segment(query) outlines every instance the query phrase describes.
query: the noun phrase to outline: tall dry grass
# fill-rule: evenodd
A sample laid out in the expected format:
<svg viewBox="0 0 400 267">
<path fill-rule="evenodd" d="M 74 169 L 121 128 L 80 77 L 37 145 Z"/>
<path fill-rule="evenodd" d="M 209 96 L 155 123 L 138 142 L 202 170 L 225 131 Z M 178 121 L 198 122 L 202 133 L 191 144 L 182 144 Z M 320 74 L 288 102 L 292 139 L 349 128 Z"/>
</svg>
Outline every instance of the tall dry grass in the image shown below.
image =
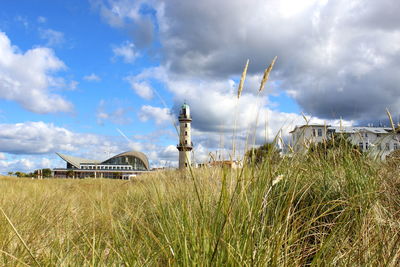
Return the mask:
<svg viewBox="0 0 400 267">
<path fill-rule="evenodd" d="M 270 158 L 260 164 L 249 163 L 242 170 L 217 169 L 196 169 L 191 173 L 167 171 L 144 175 L 133 181 L 97 179 L 75 180 L 38 180 L 7 178 L 0 178 L 0 205 L 11 222 L 0 213 L 0 266 L 40 265 L 45 266 L 301 266 L 305 265 L 324 266 L 397 266 L 400 262 L 400 234 L 399 207 L 400 191 L 399 170 L 344 149 L 330 153 L 323 159 L 313 153 L 279 160 Z"/>
</svg>

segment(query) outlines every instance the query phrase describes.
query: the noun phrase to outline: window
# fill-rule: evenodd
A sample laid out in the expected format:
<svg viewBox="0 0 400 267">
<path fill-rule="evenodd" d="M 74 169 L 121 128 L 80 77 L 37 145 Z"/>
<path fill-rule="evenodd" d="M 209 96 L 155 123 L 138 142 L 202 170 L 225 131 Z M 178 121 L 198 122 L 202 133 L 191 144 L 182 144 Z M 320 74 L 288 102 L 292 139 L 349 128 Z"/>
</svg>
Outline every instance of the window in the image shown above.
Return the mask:
<svg viewBox="0 0 400 267">
<path fill-rule="evenodd" d="M 322 129 L 318 129 L 318 136 L 322 136 Z"/>
<path fill-rule="evenodd" d="M 185 127 L 188 127 L 188 125 L 189 124 L 185 123 Z"/>
<path fill-rule="evenodd" d="M 385 148 L 386 150 L 390 150 L 390 144 L 388 143 L 386 143 L 386 147 Z"/>
<path fill-rule="evenodd" d="M 189 144 L 188 143 L 186 139 L 185 141 L 185 145 Z"/>
<path fill-rule="evenodd" d="M 365 144 L 365 148 L 367 151 L 369 147 L 369 143 L 367 141 Z"/>
<path fill-rule="evenodd" d="M 315 138 L 316 134 L 316 130 L 314 129 L 312 129 L 312 134 Z"/>
<path fill-rule="evenodd" d="M 368 133 L 365 133 L 365 137 L 368 137 Z"/>
<path fill-rule="evenodd" d="M 359 145 L 359 149 L 362 150 L 363 150 L 364 147 L 362 142 L 360 142 Z"/>
<path fill-rule="evenodd" d="M 185 131 L 185 136 L 187 136 L 187 131 Z"/>
<path fill-rule="evenodd" d="M 185 163 L 185 167 L 189 166 L 187 165 L 189 164 Z"/>
<path fill-rule="evenodd" d="M 393 149 L 396 150 L 398 149 L 398 143 L 394 143 L 393 145 Z"/>
</svg>

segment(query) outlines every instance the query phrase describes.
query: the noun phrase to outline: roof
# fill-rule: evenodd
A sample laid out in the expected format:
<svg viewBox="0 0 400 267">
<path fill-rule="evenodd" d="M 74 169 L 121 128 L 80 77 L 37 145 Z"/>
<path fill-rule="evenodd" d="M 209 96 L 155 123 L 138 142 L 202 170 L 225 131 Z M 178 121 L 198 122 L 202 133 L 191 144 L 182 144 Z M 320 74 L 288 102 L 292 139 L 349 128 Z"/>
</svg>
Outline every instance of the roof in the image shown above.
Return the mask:
<svg viewBox="0 0 400 267">
<path fill-rule="evenodd" d="M 303 125 L 296 125 L 294 129 L 291 131 L 289 132 L 291 133 L 295 132 L 298 128 L 299 129 L 306 127 L 330 127 L 330 125 L 322 124 L 305 124 Z"/>
<path fill-rule="evenodd" d="M 188 109 L 189 107 L 189 105 L 185 103 L 184 103 L 181 108 L 184 109 Z"/>
<path fill-rule="evenodd" d="M 100 164 L 101 162 L 102 161 L 88 159 L 82 158 L 66 155 L 59 153 L 55 153 L 59 156 L 64 160 L 66 161 L 77 168 L 80 168 L 80 164 L 86 163 L 87 164 Z"/>
<path fill-rule="evenodd" d="M 354 128 L 356 127 L 348 126 L 332 126 L 328 128 L 331 130 L 333 130 L 337 133 L 354 133 L 356 132 Z"/>
<path fill-rule="evenodd" d="M 55 153 L 59 156 L 64 160 L 79 169 L 81 164 L 101 164 L 109 160 L 110 159 L 119 157 L 124 156 L 133 156 L 139 158 L 144 164 L 147 170 L 149 170 L 149 162 L 147 157 L 144 153 L 136 151 L 127 151 L 129 152 L 124 152 L 114 156 L 104 161 L 94 160 L 82 158 L 66 155 L 59 153 Z"/>
<path fill-rule="evenodd" d="M 129 152 L 124 152 L 116 155 L 108 159 L 103 161 L 102 163 L 108 161 L 110 159 L 119 157 L 124 156 L 133 156 L 139 158 L 144 164 L 147 170 L 149 170 L 149 162 L 147 157 L 144 153 L 136 151 L 127 151 Z"/>
<path fill-rule="evenodd" d="M 329 131 L 330 130 L 333 130 L 338 133 L 348 133 L 365 132 L 369 132 L 377 134 L 385 134 L 391 131 L 393 129 L 384 127 L 362 126 L 357 127 L 353 126 L 334 126 L 319 124 L 308 124 L 306 125 L 297 126 L 289 133 L 292 133 L 299 129 L 306 127 L 327 127 Z"/>
<path fill-rule="evenodd" d="M 338 133 L 348 133 L 365 132 L 369 132 L 377 134 L 384 134 L 388 133 L 388 132 L 387 128 L 381 127 L 362 127 L 344 126 L 343 127 L 337 126 L 331 126 L 333 127 L 329 127 L 329 129 L 333 129 Z"/>
</svg>

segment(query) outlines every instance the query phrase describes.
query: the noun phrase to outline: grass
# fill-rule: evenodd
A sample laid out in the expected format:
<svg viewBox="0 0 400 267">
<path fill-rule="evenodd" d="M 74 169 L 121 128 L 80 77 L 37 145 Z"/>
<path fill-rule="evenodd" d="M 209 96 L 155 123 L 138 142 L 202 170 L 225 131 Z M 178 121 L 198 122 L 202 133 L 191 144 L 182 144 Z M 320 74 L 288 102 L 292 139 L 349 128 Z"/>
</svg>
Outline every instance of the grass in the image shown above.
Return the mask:
<svg viewBox="0 0 400 267">
<path fill-rule="evenodd" d="M 97 179 L 74 180 L 62 179 L 35 180 L 4 177 L 0 179 L 0 206 L 5 213 L 0 213 L 0 266 L 9 266 L 234 266 L 398 266 L 400 262 L 400 172 L 390 165 L 341 149 L 330 152 L 324 159 L 313 154 L 299 155 L 281 160 L 266 160 L 261 164 L 248 164 L 242 170 L 214 169 L 195 169 L 192 174 L 174 171 L 159 172 L 141 176 L 132 181 Z"/>
</svg>

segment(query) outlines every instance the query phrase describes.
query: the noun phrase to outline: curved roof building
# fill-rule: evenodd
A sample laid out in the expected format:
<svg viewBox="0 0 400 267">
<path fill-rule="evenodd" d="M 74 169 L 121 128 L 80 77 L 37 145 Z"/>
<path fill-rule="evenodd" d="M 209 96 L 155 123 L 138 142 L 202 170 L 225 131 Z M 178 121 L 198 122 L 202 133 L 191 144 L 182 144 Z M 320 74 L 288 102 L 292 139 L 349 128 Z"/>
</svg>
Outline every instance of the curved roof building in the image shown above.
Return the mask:
<svg viewBox="0 0 400 267">
<path fill-rule="evenodd" d="M 66 169 L 54 169 L 54 177 L 67 177 L 72 176 L 75 178 L 96 177 L 113 178 L 121 178 L 125 175 L 134 175 L 149 171 L 150 169 L 148 158 L 144 153 L 136 151 L 130 151 L 121 153 L 103 161 L 88 159 L 66 155 L 59 153 L 55 153 L 66 162 Z"/>
</svg>

